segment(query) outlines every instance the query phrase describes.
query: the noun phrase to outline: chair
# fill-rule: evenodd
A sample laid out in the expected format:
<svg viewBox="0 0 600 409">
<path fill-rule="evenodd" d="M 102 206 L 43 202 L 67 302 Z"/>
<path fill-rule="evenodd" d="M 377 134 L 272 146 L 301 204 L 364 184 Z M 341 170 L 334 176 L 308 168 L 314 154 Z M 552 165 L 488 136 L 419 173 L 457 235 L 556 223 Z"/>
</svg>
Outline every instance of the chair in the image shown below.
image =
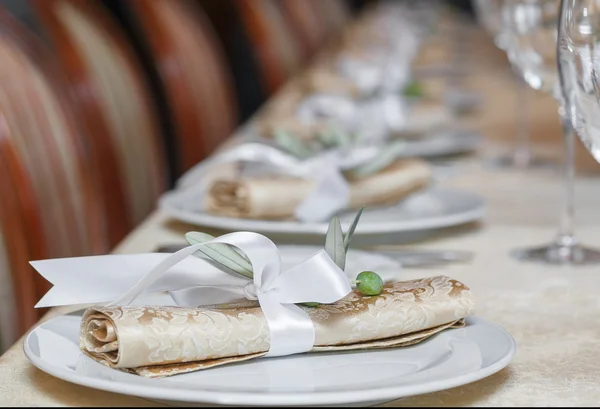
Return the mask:
<svg viewBox="0 0 600 409">
<path fill-rule="evenodd" d="M 317 12 L 316 14 L 321 18 L 325 27 L 325 35 L 328 36 L 334 35 L 340 31 L 344 25 L 348 23 L 352 17 L 350 9 L 347 3 L 343 0 L 308 0 Z"/>
<path fill-rule="evenodd" d="M 111 245 L 116 244 L 154 209 L 157 198 L 166 188 L 168 178 L 164 154 L 164 144 L 160 136 L 158 113 L 148 88 L 147 79 L 127 38 L 116 22 L 98 3 L 88 0 L 32 0 L 33 7 L 69 80 L 68 84 L 76 113 L 85 126 L 94 165 L 100 178 L 98 187 L 102 192 L 105 216 Z"/>
<path fill-rule="evenodd" d="M 100 198 L 95 187 L 95 176 L 90 153 L 85 147 L 81 130 L 75 120 L 69 100 L 64 91 L 64 81 L 49 52 L 18 22 L 4 10 L 0 9 L 0 152 L 0 336 L 3 347 L 7 347 L 39 319 L 43 311 L 34 310 L 34 305 L 49 288 L 48 283 L 31 268 L 28 261 L 53 257 L 79 256 L 106 252 L 109 246 L 104 224 Z"/>
<path fill-rule="evenodd" d="M 286 17 L 289 24 L 293 30 L 296 37 L 302 48 L 304 60 L 308 60 L 322 44 L 327 34 L 324 18 L 317 13 L 320 11 L 310 0 L 281 0 L 279 3 Z"/>
<path fill-rule="evenodd" d="M 132 23 L 138 28 L 139 39 L 146 44 L 166 95 L 168 107 L 173 117 L 178 175 L 182 173 L 206 157 L 231 134 L 237 124 L 231 74 L 226 65 L 223 51 L 209 20 L 196 3 L 184 0 L 158 1 L 144 1 L 137 0 L 122 3 L 128 8 Z"/>
<path fill-rule="evenodd" d="M 263 87 L 263 77 L 252 40 L 248 35 L 240 15 L 237 10 L 233 0 L 197 0 L 197 2 L 209 20 L 222 46 L 229 70 L 233 79 L 236 98 L 238 118 L 239 122 L 244 122 L 260 108 L 268 96 L 268 90 Z"/>
<path fill-rule="evenodd" d="M 41 224 L 31 191 L 13 147 L 7 141 L 8 130 L 3 126 L 0 131 L 0 300 L 0 352 L 15 342 L 17 338 L 38 320 L 37 312 L 33 309 L 38 291 L 35 275 L 28 263 L 37 254 L 39 258 L 44 258 L 47 253 Z M 4 113 L 1 120 L 4 125 Z M 31 240 L 28 235 L 36 237 Z M 25 211 L 24 206 L 30 206 Z"/>
<path fill-rule="evenodd" d="M 261 73 L 261 81 L 268 94 L 272 93 L 302 66 L 301 48 L 297 41 L 294 37 L 276 0 L 232 0 L 253 45 Z"/>
</svg>

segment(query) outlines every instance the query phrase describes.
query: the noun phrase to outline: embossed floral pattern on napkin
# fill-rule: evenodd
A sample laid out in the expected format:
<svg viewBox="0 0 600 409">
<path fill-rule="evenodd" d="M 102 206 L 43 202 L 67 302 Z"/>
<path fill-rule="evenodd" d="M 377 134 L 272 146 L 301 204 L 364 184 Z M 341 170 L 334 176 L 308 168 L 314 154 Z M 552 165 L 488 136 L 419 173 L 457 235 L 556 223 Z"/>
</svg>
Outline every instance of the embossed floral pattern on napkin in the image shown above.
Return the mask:
<svg viewBox="0 0 600 409">
<path fill-rule="evenodd" d="M 252 177 L 215 180 L 211 186 L 206 199 L 206 210 L 214 214 L 232 217 L 266 219 L 285 219 L 292 218 L 296 209 L 315 188 L 317 181 L 286 176 L 271 176 Z M 399 159 L 375 174 L 363 177 L 348 176 L 349 190 L 349 208 L 358 208 L 362 206 L 394 204 L 411 194 L 428 186 L 432 177 L 432 169 L 424 160 L 412 159 Z"/>
<path fill-rule="evenodd" d="M 82 320 L 80 336 L 80 347 L 90 357 L 108 366 L 149 377 L 163 377 L 246 360 L 263 356 L 269 348 L 269 330 L 261 308 L 254 301 L 194 309 L 176 307 L 146 306 L 100 307 L 87 309 Z M 316 336 L 313 351 L 333 351 L 411 345 L 451 326 L 462 325 L 462 319 L 472 314 L 474 302 L 470 291 L 464 284 L 444 276 L 387 284 L 380 295 L 370 297 L 354 292 L 336 303 L 315 308 L 303 307 L 314 323 Z"/>
</svg>

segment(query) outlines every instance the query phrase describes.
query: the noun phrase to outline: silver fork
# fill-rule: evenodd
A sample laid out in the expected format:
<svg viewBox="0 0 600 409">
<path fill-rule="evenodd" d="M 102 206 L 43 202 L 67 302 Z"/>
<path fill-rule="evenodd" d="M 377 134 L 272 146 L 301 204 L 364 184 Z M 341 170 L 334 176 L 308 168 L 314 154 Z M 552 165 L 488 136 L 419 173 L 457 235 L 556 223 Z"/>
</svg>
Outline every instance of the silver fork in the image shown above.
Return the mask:
<svg viewBox="0 0 600 409">
<path fill-rule="evenodd" d="M 465 263 L 471 261 L 474 256 L 474 252 L 451 250 L 401 250 L 392 249 L 388 250 L 375 250 L 374 253 L 384 255 L 401 262 L 404 267 L 432 267 L 450 263 Z"/>
</svg>

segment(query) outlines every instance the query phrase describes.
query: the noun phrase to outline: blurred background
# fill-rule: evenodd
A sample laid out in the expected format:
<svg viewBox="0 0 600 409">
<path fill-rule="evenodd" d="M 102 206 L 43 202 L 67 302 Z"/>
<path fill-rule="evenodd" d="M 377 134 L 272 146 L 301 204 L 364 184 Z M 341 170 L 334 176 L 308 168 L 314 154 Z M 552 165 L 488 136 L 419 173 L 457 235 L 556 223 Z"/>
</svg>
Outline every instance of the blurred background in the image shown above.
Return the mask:
<svg viewBox="0 0 600 409">
<path fill-rule="evenodd" d="M 0 351 L 8 347 L 44 313 L 31 308 L 48 289 L 48 283 L 34 273 L 28 260 L 107 253 L 155 208 L 157 198 L 185 171 L 208 155 L 290 78 L 307 64 L 323 43 L 332 40 L 343 25 L 372 1 L 361 0 L 0 0 Z M 454 1 L 455 6 L 469 11 L 469 1 Z"/>
<path fill-rule="evenodd" d="M 0 0 L 0 352 L 9 346 L 41 317 L 42 312 L 31 308 L 49 288 L 27 263 L 31 260 L 107 253 L 155 209 L 157 197 L 172 187 L 177 178 L 216 149 L 294 75 L 303 69 L 325 44 L 333 42 L 343 26 L 374 0 Z M 470 21 L 475 22 L 471 1 L 447 0 L 447 5 Z M 493 58 L 506 60 L 498 51 Z M 555 128 L 556 118 L 548 119 Z"/>
</svg>

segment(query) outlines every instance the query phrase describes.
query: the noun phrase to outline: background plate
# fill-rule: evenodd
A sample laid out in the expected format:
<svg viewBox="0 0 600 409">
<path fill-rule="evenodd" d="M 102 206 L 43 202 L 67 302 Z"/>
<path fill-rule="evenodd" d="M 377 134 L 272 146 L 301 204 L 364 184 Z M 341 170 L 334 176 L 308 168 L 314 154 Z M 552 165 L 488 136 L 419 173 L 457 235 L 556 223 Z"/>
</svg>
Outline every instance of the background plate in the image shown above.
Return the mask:
<svg viewBox="0 0 600 409">
<path fill-rule="evenodd" d="M 477 220 L 483 216 L 485 208 L 483 198 L 475 194 L 460 190 L 435 187 L 411 195 L 394 206 L 378 207 L 370 207 L 365 210 L 354 236 L 373 234 L 407 232 L 435 229 L 463 224 Z M 256 220 L 217 216 L 188 208 L 190 201 L 183 192 L 174 190 L 163 195 L 159 202 L 159 207 L 171 217 L 186 223 L 202 226 L 234 231 L 245 230 L 263 233 L 277 233 L 325 235 L 329 223 L 304 223 L 292 220 L 282 221 Z M 344 230 L 349 226 L 356 212 L 350 211 L 340 214 L 340 220 Z"/>
<path fill-rule="evenodd" d="M 52 375 L 69 382 L 102 390 L 165 401 L 242 405 L 328 405 L 365 403 L 374 404 L 408 396 L 438 391 L 477 381 L 502 369 L 509 363 L 515 351 L 515 342 L 505 330 L 481 318 L 471 317 L 464 328 L 445 331 L 418 345 L 402 348 L 340 353 L 316 353 L 277 358 L 261 359 L 163 379 L 148 379 L 111 369 L 92 360 L 83 354 L 78 347 L 79 314 L 56 317 L 38 326 L 26 337 L 24 345 L 25 354 L 36 367 Z"/>
<path fill-rule="evenodd" d="M 419 139 L 411 140 L 406 141 L 405 149 L 400 156 L 405 157 L 434 158 L 438 156 L 454 155 L 476 151 L 482 140 L 481 136 L 478 132 L 463 130 L 448 130 L 434 133 L 430 136 Z"/>
</svg>

